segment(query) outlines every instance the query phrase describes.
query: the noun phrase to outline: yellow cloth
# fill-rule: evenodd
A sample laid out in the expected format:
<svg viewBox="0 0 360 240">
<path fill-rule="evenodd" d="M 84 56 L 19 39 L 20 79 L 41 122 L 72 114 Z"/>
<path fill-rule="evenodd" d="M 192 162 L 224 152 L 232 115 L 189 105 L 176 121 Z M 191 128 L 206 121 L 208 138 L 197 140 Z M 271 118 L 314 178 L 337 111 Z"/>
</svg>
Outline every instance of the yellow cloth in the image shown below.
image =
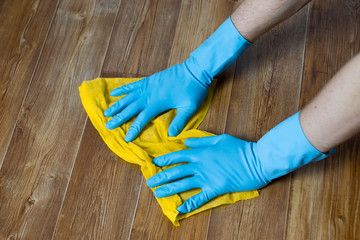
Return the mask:
<svg viewBox="0 0 360 240">
<path fill-rule="evenodd" d="M 110 149 L 118 156 L 128 162 L 140 165 L 143 176 L 147 179 L 164 169 L 169 167 L 160 168 L 152 164 L 152 158 L 176 151 L 186 149 L 186 147 L 183 143 L 186 138 L 212 136 L 213 134 L 202 131 L 196 129 L 203 120 L 208 110 L 213 95 L 215 84 L 210 87 L 208 95 L 196 114 L 190 120 L 183 131 L 176 137 L 169 137 L 167 133 L 169 125 L 176 114 L 176 110 L 172 110 L 159 116 L 149 123 L 147 125 L 136 139 L 132 142 L 128 143 L 124 141 L 124 137 L 134 119 L 113 130 L 106 129 L 105 124 L 110 118 L 106 118 L 103 113 L 106 109 L 122 97 L 112 97 L 108 94 L 113 89 L 138 80 L 141 78 L 98 78 L 91 81 L 84 81 L 79 89 L 82 102 L 85 109 L 92 123 Z M 224 204 L 229 204 L 241 200 L 253 198 L 259 196 L 258 191 L 241 192 L 225 194 L 214 199 L 190 213 L 180 215 L 176 208 L 182 204 L 185 200 L 201 191 L 201 189 L 195 189 L 183 193 L 163 198 L 156 198 L 163 212 L 175 226 L 179 226 L 179 220 L 183 219 L 200 212 Z"/>
</svg>

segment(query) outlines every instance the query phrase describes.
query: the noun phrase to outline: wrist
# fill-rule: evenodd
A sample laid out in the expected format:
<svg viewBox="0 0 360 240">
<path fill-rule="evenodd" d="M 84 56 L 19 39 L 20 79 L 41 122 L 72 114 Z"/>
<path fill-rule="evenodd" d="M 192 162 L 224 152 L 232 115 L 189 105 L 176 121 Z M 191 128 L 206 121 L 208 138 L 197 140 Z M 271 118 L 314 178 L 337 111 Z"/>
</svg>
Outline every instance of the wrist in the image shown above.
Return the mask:
<svg viewBox="0 0 360 240">
<path fill-rule="evenodd" d="M 322 153 L 313 146 L 306 137 L 300 125 L 299 112 L 298 112 L 275 127 L 262 137 L 256 144 L 256 153 L 261 163 L 264 176 L 270 181 L 286 174 L 313 161 L 319 161 L 331 155 L 336 150 L 333 149 L 326 153 Z"/>
<path fill-rule="evenodd" d="M 206 86 L 210 85 L 214 77 L 224 70 L 236 60 L 247 47 L 251 45 L 251 43 L 241 36 L 229 17 L 205 42 L 198 47 L 184 63 L 187 68 L 196 79 Z"/>
</svg>

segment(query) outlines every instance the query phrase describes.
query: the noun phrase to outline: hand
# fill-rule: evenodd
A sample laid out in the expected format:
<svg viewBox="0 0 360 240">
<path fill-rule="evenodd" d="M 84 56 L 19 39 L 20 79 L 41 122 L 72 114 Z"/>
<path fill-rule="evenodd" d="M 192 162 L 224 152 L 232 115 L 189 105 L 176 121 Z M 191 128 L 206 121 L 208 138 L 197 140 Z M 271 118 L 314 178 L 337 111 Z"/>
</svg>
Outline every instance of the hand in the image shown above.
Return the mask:
<svg viewBox="0 0 360 240">
<path fill-rule="evenodd" d="M 177 114 L 170 126 L 168 132 L 169 136 L 176 136 L 180 133 L 191 116 L 193 115 L 207 95 L 208 89 L 214 77 L 230 65 L 250 44 L 247 40 L 242 37 L 229 17 L 205 42 L 198 47 L 184 63 L 176 65 L 168 69 L 134 83 L 129 84 L 116 89 L 111 92 L 112 97 L 128 94 L 104 112 L 105 117 L 116 116 L 105 125 L 109 129 L 113 129 L 121 125 L 139 113 L 137 118 L 130 128 L 125 138 L 127 142 L 132 141 L 139 133 L 149 121 L 159 114 L 171 109 L 177 109 Z"/>
<path fill-rule="evenodd" d="M 128 142 L 133 140 L 150 120 L 162 113 L 171 109 L 177 109 L 177 114 L 169 127 L 168 132 L 169 136 L 176 136 L 180 133 L 191 116 L 194 114 L 205 98 L 208 92 L 208 86 L 197 79 L 190 73 L 185 64 L 178 64 L 168 69 L 133 83 L 128 84 L 116 89 L 111 92 L 111 96 L 118 96 L 128 94 L 118 101 L 105 111 L 104 114 L 107 117 L 115 116 L 105 124 L 108 129 L 113 129 L 121 125 L 136 115 L 139 114 L 127 133 L 124 140 Z"/>
<path fill-rule="evenodd" d="M 278 125 L 267 133 L 257 142 L 247 142 L 228 135 L 223 135 L 210 137 L 189 139 L 185 140 L 185 145 L 193 149 L 183 150 L 152 159 L 154 163 L 159 166 L 165 166 L 178 163 L 189 163 L 167 169 L 155 175 L 147 180 L 148 187 L 156 187 L 165 184 L 154 191 L 155 197 L 164 197 L 196 188 L 203 189 L 200 193 L 186 200 L 177 210 L 181 213 L 187 213 L 199 207 L 217 196 L 227 193 L 241 191 L 255 190 L 265 186 L 274 179 L 284 175 L 312 161 L 317 161 L 325 158 L 333 153 L 335 149 L 325 153 L 320 152 L 309 142 L 301 128 L 298 112 Z"/>
<path fill-rule="evenodd" d="M 192 149 L 179 151 L 152 159 L 154 163 L 159 166 L 165 166 L 177 163 L 182 163 L 189 162 L 187 164 L 176 166 L 163 171 L 148 179 L 147 184 L 150 187 L 156 187 L 165 184 L 154 191 L 156 197 L 164 197 L 192 189 L 197 188 L 202 188 L 201 192 L 186 200 L 177 210 L 181 213 L 187 213 L 192 211 L 217 196 L 230 192 L 245 191 L 258 189 L 268 184 L 268 180 L 264 176 L 261 169 L 261 164 L 254 153 L 254 145 L 257 143 L 247 142 L 225 134 L 224 135 L 200 138 L 187 139 L 184 144 Z M 189 177 L 172 183 L 169 182 L 185 177 Z"/>
</svg>

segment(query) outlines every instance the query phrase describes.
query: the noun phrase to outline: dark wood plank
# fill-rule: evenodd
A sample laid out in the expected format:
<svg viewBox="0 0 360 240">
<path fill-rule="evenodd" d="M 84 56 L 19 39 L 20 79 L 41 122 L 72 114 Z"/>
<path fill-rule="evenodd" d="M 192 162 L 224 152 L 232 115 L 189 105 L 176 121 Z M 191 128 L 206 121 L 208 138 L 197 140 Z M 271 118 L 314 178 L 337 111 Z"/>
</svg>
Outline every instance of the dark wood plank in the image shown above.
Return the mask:
<svg viewBox="0 0 360 240">
<path fill-rule="evenodd" d="M 126 74 L 150 75 L 167 68 L 172 47 L 180 9 L 182 1 L 176 0 L 136 0 L 132 1 L 122 1 L 121 5 L 104 64 L 102 73 L 113 72 L 121 74 L 121 77 L 125 77 Z"/>
<path fill-rule="evenodd" d="M 360 151 L 360 140 L 359 135 L 340 146 L 332 157 L 305 167 L 295 172 L 291 187 L 291 198 L 287 234 L 288 238 L 295 239 L 360 239 L 360 226 L 359 222 L 360 216 Z M 358 1 L 345 0 L 335 1 L 315 0 L 311 6 L 306 45 L 306 53 L 304 63 L 304 72 L 301 91 L 300 107 L 302 107 L 313 98 L 316 94 L 347 61 L 360 51 L 360 6 Z"/>
<path fill-rule="evenodd" d="M 0 168 L 1 166 L 13 133 L 18 115 L 28 87 L 36 66 L 38 60 L 57 6 L 58 1 L 38 0 L 40 1 L 24 0 L 5 0 L 0 2 L 0 76 L 1 74 L 0 84 Z"/>
<path fill-rule="evenodd" d="M 18 122 L 0 173 L 0 238 L 33 239 L 51 239 L 70 177 L 86 119 L 86 115 L 81 105 L 77 88 L 83 80 L 93 78 L 99 75 L 108 44 L 120 1 L 116 0 L 90 0 L 84 1 L 62 0 L 59 6 L 30 88 L 25 99 Z"/>
<path fill-rule="evenodd" d="M 84 132 L 83 138 L 66 195 L 54 239 L 82 239 L 85 235 L 87 239 L 127 239 L 130 232 L 142 179 L 142 175 L 139 167 L 128 163 L 120 159 L 113 153 L 109 149 L 103 141 L 96 130 L 88 119 Z"/>
<path fill-rule="evenodd" d="M 235 9 L 238 6 L 239 2 L 217 1 L 195 1 L 185 0 L 183 3 L 171 59 L 170 66 L 184 61 L 189 57 L 190 53 L 209 37 L 217 28 Z M 161 211 L 152 193 L 144 183 L 142 188 L 137 211 L 135 217 L 131 239 L 206 239 L 208 230 L 208 225 L 211 211 L 207 211 L 181 221 L 181 227 L 174 227 Z M 210 111 L 206 119 L 201 126 L 201 129 L 218 133 L 224 133 L 226 117 L 216 118 L 218 113 L 224 111 L 226 116 L 226 107 L 228 104 L 232 83 L 232 79 L 234 75 L 234 66 L 226 71 L 221 77 L 224 82 L 219 82 Z M 218 102 L 225 104 L 222 107 Z"/>
<path fill-rule="evenodd" d="M 232 88 L 229 110 L 227 115 L 226 132 L 242 139 L 256 141 L 269 130 L 283 120 L 297 112 L 304 47 L 307 13 L 307 7 L 266 34 L 252 46 L 240 57 L 236 67 L 236 74 Z M 288 176 L 277 180 L 269 186 L 261 190 L 260 197 L 228 206 L 224 206 L 213 210 L 210 223 L 208 237 L 210 239 L 283 239 L 286 227 L 288 201 L 290 181 L 290 177 Z"/>
</svg>

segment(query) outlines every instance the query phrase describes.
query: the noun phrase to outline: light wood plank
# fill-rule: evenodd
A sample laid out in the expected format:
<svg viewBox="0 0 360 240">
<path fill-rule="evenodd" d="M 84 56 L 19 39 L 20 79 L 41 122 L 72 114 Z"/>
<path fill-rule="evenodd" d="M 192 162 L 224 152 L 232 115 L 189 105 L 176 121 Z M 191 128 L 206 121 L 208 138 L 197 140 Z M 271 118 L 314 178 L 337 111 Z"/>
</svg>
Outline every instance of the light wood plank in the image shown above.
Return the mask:
<svg viewBox="0 0 360 240">
<path fill-rule="evenodd" d="M 340 146 L 332 157 L 310 165 L 296 171 L 292 183 L 291 199 L 287 233 L 288 238 L 293 239 L 360 239 L 360 160 L 360 140 L 359 135 Z M 304 73 L 301 91 L 301 99 L 300 106 L 302 107 L 313 98 L 316 94 L 347 61 L 360 51 L 360 11 L 359 2 L 348 0 L 335 1 L 315 0 L 311 6 L 306 45 L 306 52 L 304 64 Z"/>
<path fill-rule="evenodd" d="M 250 141 L 255 141 L 280 122 L 286 118 L 297 112 L 304 46 L 307 12 L 306 7 L 294 16 L 278 26 L 265 35 L 242 55 L 237 63 L 236 70 L 236 76 L 233 84 L 228 115 L 227 114 L 226 132 L 242 139 Z M 290 176 L 278 179 L 260 191 L 260 197 L 255 199 L 241 202 L 228 206 L 224 206 L 213 210 L 208 233 L 209 239 L 283 239 L 286 227 Z"/>
<path fill-rule="evenodd" d="M 7 150 L 16 122 L 23 101 L 38 60 L 57 6 L 58 1 L 38 0 L 3 0 L 0 5 L 0 76 L 1 74 L 0 84 L 0 169 Z"/>
<path fill-rule="evenodd" d="M 135 0 L 133 1 L 122 1 L 122 2 L 106 57 L 102 73 L 119 73 L 123 77 L 133 74 L 142 75 L 150 75 L 167 68 L 175 33 L 180 8 L 182 1 L 176 0 Z"/>
<path fill-rule="evenodd" d="M 83 80 L 93 78 L 99 75 L 120 1 L 116 0 L 93 0 L 81 1 L 63 0 L 59 6 L 52 26 L 30 88 L 25 99 L 18 122 L 0 173 L 0 238 L 33 239 L 50 239 L 53 233 L 60 209 L 69 180 L 83 130 L 86 117 L 81 105 L 77 88 Z"/>
<path fill-rule="evenodd" d="M 209 37 L 232 12 L 238 6 L 239 2 L 217 1 L 195 1 L 185 0 L 183 3 L 180 17 L 175 39 L 170 66 L 181 62 L 185 60 L 189 57 L 190 53 Z M 137 212 L 136 212 L 131 239 L 206 239 L 207 235 L 209 219 L 211 211 L 207 211 L 185 220 L 181 221 L 181 227 L 173 227 L 162 213 L 153 195 L 144 183 L 142 188 Z M 220 81 L 214 96 L 213 104 L 205 120 L 201 126 L 201 129 L 221 133 L 225 130 L 226 112 L 226 108 L 228 104 L 232 83 L 232 79 L 234 75 L 234 66 L 230 68 L 220 77 L 224 82 Z M 219 112 L 224 113 L 224 117 L 219 117 Z M 150 203 L 148 198 L 154 199 Z M 218 104 L 219 102 L 225 105 Z"/>
</svg>

